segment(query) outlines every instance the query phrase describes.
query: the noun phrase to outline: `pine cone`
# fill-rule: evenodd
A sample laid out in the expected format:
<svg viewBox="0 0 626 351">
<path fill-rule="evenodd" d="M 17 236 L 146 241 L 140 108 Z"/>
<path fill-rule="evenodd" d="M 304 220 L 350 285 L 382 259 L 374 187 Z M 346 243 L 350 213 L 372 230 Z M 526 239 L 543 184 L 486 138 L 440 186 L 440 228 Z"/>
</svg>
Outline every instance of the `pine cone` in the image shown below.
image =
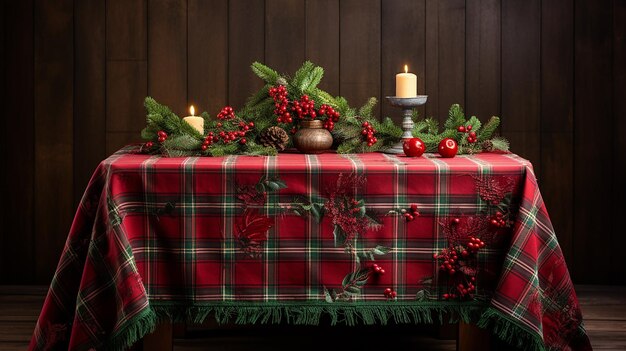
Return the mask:
<svg viewBox="0 0 626 351">
<path fill-rule="evenodd" d="M 266 147 L 271 146 L 280 151 L 284 150 L 287 145 L 289 140 L 289 136 L 287 132 L 283 129 L 277 126 L 273 126 L 268 128 L 261 132 L 259 136 L 259 140 L 260 144 Z"/>
<path fill-rule="evenodd" d="M 483 150 L 488 152 L 492 152 L 494 149 L 493 142 L 490 140 L 485 140 L 484 142 L 483 140 L 482 146 L 481 144 Z"/>
</svg>

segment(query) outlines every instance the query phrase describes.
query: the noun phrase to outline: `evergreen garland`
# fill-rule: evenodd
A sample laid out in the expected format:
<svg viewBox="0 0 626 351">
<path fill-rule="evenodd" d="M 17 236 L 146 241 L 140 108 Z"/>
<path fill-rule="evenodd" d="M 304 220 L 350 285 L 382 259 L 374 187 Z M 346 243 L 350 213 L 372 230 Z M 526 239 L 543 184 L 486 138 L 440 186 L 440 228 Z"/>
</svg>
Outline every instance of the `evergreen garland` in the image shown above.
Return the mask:
<svg viewBox="0 0 626 351">
<path fill-rule="evenodd" d="M 203 135 L 183 121 L 166 106 L 160 104 L 151 97 L 145 98 L 146 118 L 147 124 L 141 133 L 142 138 L 147 141 L 142 147 L 143 151 L 161 154 L 174 157 L 183 156 L 222 156 L 232 154 L 255 155 L 276 155 L 277 149 L 258 144 L 259 134 L 266 129 L 277 124 L 285 129 L 289 126 L 293 126 L 290 132 L 294 133 L 297 127 L 297 122 L 277 122 L 275 101 L 270 94 L 271 89 L 282 85 L 286 88 L 288 101 L 299 101 L 304 96 L 313 101 L 317 111 L 324 105 L 329 106 L 341 116 L 329 128 L 334 138 L 334 146 L 338 153 L 356 153 L 382 151 L 392 146 L 401 139 L 402 129 L 387 117 L 379 121 L 373 112 L 378 100 L 372 97 L 358 109 L 351 106 L 344 97 L 331 95 L 317 87 L 323 77 L 324 72 L 323 68 L 307 61 L 295 72 L 293 78 L 281 74 L 265 65 L 255 61 L 251 66 L 252 71 L 266 83 L 263 87 L 247 99 L 246 104 L 235 114 L 227 118 L 220 118 L 227 107 L 215 118 L 211 118 L 206 111 L 201 114 L 205 121 L 205 129 Z M 507 152 L 509 145 L 505 139 L 493 136 L 500 123 L 499 118 L 494 116 L 483 126 L 477 117 L 466 118 L 460 105 L 453 104 L 441 132 L 437 121 L 431 118 L 419 119 L 415 109 L 413 136 L 422 139 L 427 147 L 427 152 L 436 152 L 439 142 L 445 138 L 454 138 L 459 144 L 459 154 L 470 154 L 485 151 Z M 465 128 L 469 126 L 476 136 L 472 143 L 468 137 L 469 130 L 461 131 L 461 126 Z M 367 137 L 366 125 L 372 131 L 375 138 Z M 222 133 L 235 135 L 234 139 L 224 138 Z M 243 132 L 243 125 L 250 127 Z"/>
</svg>

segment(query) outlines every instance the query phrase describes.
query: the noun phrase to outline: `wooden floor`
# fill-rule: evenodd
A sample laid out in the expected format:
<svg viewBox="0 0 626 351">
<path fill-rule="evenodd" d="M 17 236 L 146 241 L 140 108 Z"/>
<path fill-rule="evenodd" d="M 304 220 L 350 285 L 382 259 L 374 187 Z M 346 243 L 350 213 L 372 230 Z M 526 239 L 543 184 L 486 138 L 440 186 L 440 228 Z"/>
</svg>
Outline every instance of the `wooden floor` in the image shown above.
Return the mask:
<svg viewBox="0 0 626 351">
<path fill-rule="evenodd" d="M 424 326 L 417 329 L 413 326 L 377 327 L 326 327 L 270 326 L 248 327 L 234 326 L 203 328 L 193 326 L 188 328 L 186 339 L 175 339 L 174 350 L 179 351 L 222 350 L 236 351 L 251 350 L 259 351 L 270 350 L 274 351 L 295 349 L 308 350 L 338 349 L 343 350 L 361 349 L 366 350 L 382 349 L 397 346 L 413 346 L 417 349 L 434 351 L 455 350 L 456 341 L 439 339 L 437 329 L 430 326 Z M 586 324 L 594 350 L 626 350 L 626 287 L 586 286 L 578 286 L 577 290 Z M 25 350 L 30 338 L 46 292 L 45 287 L 26 287 L 0 286 L 0 351 Z M 329 345 L 328 339 L 341 340 L 341 345 Z"/>
</svg>

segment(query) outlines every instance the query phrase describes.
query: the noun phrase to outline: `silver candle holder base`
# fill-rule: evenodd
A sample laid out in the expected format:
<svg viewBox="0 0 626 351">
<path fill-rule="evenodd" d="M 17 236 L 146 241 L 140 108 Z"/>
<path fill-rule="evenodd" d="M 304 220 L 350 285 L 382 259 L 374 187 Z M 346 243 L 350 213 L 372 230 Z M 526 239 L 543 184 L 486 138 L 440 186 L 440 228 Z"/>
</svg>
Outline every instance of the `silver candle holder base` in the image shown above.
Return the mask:
<svg viewBox="0 0 626 351">
<path fill-rule="evenodd" d="M 402 130 L 403 128 L 402 140 L 394 145 L 394 146 L 385 150 L 384 152 L 390 154 L 404 154 L 403 143 L 403 139 L 413 138 L 412 131 L 414 124 L 412 118 L 412 111 L 415 107 L 426 104 L 428 95 L 418 95 L 418 96 L 406 98 L 391 96 L 385 97 L 392 106 L 400 107 L 402 109 L 403 113 Z"/>
</svg>

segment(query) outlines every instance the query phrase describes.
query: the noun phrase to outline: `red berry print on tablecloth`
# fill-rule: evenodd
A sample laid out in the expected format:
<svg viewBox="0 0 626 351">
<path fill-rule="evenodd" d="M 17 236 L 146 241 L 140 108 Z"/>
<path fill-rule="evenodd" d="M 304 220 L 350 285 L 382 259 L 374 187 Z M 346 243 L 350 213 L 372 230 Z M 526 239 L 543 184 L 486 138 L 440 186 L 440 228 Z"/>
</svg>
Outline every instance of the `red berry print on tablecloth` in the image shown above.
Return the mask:
<svg viewBox="0 0 626 351">
<path fill-rule="evenodd" d="M 420 215 L 417 204 L 413 203 L 408 208 L 404 208 L 392 210 L 387 213 L 389 215 L 395 215 L 399 214 L 400 215 L 404 218 L 406 222 L 411 222 L 415 220 Z"/>
<path fill-rule="evenodd" d="M 501 243 L 503 238 L 501 229 L 509 226 L 512 222 L 509 205 L 514 183 L 512 178 L 507 176 L 483 176 L 474 178 L 477 194 L 486 205 L 482 212 L 476 215 L 466 216 L 460 214 L 441 219 L 439 224 L 447 241 L 447 247 L 432 255 L 436 262 L 441 276 L 447 277 L 447 284 L 448 290 L 440 296 L 446 300 L 453 299 L 468 300 L 473 299 L 477 291 L 477 281 L 480 271 L 478 264 L 478 257 L 487 247 Z"/>
</svg>

